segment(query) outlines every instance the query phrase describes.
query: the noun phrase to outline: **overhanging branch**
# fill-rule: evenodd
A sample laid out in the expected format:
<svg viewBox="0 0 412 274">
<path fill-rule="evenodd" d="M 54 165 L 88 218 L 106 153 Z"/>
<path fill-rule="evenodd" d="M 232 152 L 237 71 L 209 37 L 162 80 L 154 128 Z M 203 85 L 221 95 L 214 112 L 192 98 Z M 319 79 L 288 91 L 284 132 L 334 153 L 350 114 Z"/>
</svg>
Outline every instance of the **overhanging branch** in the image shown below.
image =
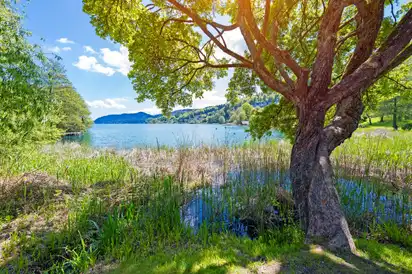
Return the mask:
<svg viewBox="0 0 412 274">
<path fill-rule="evenodd" d="M 175 0 L 168 0 L 168 2 L 175 6 L 179 11 L 185 14 L 191 18 L 200 28 L 221 50 L 230 56 L 231 56 L 241 62 L 247 64 L 248 62 L 251 66 L 251 61 L 236 53 L 232 51 L 223 45 L 207 28 L 207 23 L 197 14 L 190 9 L 184 6 L 177 1 Z"/>
<path fill-rule="evenodd" d="M 382 46 L 367 60 L 352 73 L 343 78 L 343 80 L 332 88 L 328 93 L 326 103 L 327 106 L 331 106 L 350 96 L 361 92 L 374 83 L 380 77 L 386 73 L 389 69 L 393 69 L 409 57 L 412 53 L 411 45 L 410 45 L 412 37 L 412 9 L 410 9 L 398 24 Z"/>
</svg>

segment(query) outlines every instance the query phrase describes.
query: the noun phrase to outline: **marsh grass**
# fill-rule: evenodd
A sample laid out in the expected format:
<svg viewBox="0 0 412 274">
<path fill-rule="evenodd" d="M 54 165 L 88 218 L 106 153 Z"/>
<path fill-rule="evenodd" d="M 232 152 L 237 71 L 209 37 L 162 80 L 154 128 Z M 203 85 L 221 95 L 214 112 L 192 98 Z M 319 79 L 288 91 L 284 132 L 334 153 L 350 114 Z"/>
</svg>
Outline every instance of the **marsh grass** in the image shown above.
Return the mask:
<svg viewBox="0 0 412 274">
<path fill-rule="evenodd" d="M 86 272 L 90 270 L 100 273 L 105 266 L 136 261 L 132 265 L 161 273 L 177 272 L 228 271 L 236 267 L 252 269 L 270 261 L 293 255 L 303 247 L 303 235 L 294 216 L 288 173 L 290 144 L 281 141 L 262 144 L 252 143 L 229 147 L 217 147 L 139 148 L 129 151 L 97 150 L 73 144 L 62 144 L 29 150 L 22 150 L 7 159 L 2 158 L 0 205 L 0 266 L 7 273 L 30 273 L 47 271 L 51 273 Z M 387 193 L 392 183 L 399 189 L 407 189 L 410 185 L 408 179 L 411 168 L 408 154 L 408 141 L 367 135 L 355 137 L 332 156 L 339 175 L 357 186 L 338 188 L 352 228 L 360 237 L 395 243 L 411 250 L 411 199 L 408 193 L 392 188 L 392 196 Z M 375 176 L 387 179 L 391 174 L 397 178 L 395 182 L 366 183 Z M 393 206 L 381 209 L 383 196 L 393 198 Z M 396 216 L 389 220 L 377 218 L 383 214 Z M 353 183 L 353 177 L 365 183 Z M 371 192 L 379 194 L 369 198 Z M 385 162 L 393 163 L 382 168 Z M 365 206 L 372 200 L 372 207 Z M 379 144 L 372 143 L 376 137 Z"/>
<path fill-rule="evenodd" d="M 390 183 L 396 188 L 412 188 L 412 136 L 399 133 L 393 133 L 391 134 L 386 131 L 379 132 L 362 133 L 348 140 L 340 146 L 333 152 L 332 159 L 338 177 L 345 176 L 355 178 L 377 178 L 382 182 Z"/>
</svg>

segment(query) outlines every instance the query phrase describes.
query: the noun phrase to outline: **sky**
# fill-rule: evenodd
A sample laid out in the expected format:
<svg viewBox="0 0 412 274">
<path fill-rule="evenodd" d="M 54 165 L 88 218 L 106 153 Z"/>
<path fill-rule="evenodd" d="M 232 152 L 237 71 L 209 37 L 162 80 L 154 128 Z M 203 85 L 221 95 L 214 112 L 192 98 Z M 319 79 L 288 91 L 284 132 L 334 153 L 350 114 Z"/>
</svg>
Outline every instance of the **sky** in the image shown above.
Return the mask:
<svg viewBox="0 0 412 274">
<path fill-rule="evenodd" d="M 127 75 L 130 69 L 131 64 L 128 59 L 128 50 L 112 41 L 105 40 L 96 35 L 94 27 L 89 23 L 89 16 L 82 11 L 82 0 L 33 0 L 28 3 L 21 2 L 17 8 L 25 11 L 24 27 L 33 33 L 29 41 L 42 45 L 46 53 L 55 53 L 60 56 L 67 71 L 67 76 L 88 105 L 94 119 L 107 114 L 134 113 L 141 111 L 153 114 L 161 113 L 154 102 L 148 101 L 141 103 L 135 102 L 136 94 Z M 192 108 L 202 108 L 208 106 L 226 103 L 225 93 L 230 76 L 216 81 L 214 89 L 205 93 L 203 98 L 194 100 Z M 242 52 L 244 47 L 241 42 L 241 37 L 239 31 L 235 31 L 226 36 L 228 44 L 238 52 Z"/>
<path fill-rule="evenodd" d="M 25 11 L 24 26 L 33 33 L 30 41 L 42 45 L 45 52 L 59 54 L 67 71 L 67 75 L 76 89 L 87 103 L 92 114 L 92 119 L 109 114 L 132 113 L 142 111 L 153 114 L 161 113 L 154 103 L 149 101 L 141 103 L 135 102 L 136 94 L 133 89 L 131 82 L 127 77 L 131 64 L 128 59 L 128 50 L 123 47 L 108 40 L 103 39 L 96 35 L 94 27 L 89 23 L 89 16 L 82 11 L 82 0 L 32 0 L 28 3 L 20 1 L 19 9 Z M 205 92 L 203 99 L 195 99 L 192 108 L 202 108 L 208 106 L 221 104 L 226 102 L 225 95 L 231 72 L 228 77 L 215 81 L 215 89 Z M 236 30 L 225 33 L 225 39 L 229 48 L 238 53 L 243 53 L 245 46 L 240 31 Z M 403 3 L 411 0 L 399 0 Z M 224 56 L 223 52 L 216 55 Z"/>
</svg>

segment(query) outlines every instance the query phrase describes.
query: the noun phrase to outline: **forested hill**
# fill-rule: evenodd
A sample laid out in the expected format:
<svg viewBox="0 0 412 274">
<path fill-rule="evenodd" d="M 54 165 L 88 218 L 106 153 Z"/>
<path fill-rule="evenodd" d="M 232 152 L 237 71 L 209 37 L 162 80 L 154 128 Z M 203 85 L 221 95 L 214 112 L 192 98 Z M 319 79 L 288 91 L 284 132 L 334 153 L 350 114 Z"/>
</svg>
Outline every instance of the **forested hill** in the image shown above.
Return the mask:
<svg viewBox="0 0 412 274">
<path fill-rule="evenodd" d="M 154 118 L 157 116 L 161 116 L 159 115 L 151 115 L 144 112 L 140 112 L 136 113 L 132 113 L 113 115 L 109 115 L 98 118 L 95 120 L 95 124 L 139 124 L 146 123 L 148 119 Z"/>
<path fill-rule="evenodd" d="M 153 115 L 143 112 L 140 112 L 136 113 L 115 114 L 104 116 L 97 118 L 94 122 L 97 124 L 143 124 L 148 123 L 149 120 L 164 117 L 160 114 Z M 177 115 L 184 112 L 189 111 L 193 111 L 190 109 L 185 109 L 183 110 L 179 110 L 172 112 L 172 115 Z"/>
<path fill-rule="evenodd" d="M 254 97 L 249 100 L 244 100 L 234 106 L 228 103 L 220 105 L 207 107 L 200 109 L 186 109 L 174 111 L 169 119 L 161 114 L 153 115 L 144 112 L 121 114 L 116 114 L 104 116 L 96 119 L 95 124 L 134 124 L 157 123 L 190 123 L 194 124 L 205 123 L 230 123 L 239 124 L 243 121 L 248 121 L 254 109 L 263 107 L 277 100 L 275 96 L 262 95 L 258 97 Z"/>
<path fill-rule="evenodd" d="M 206 108 L 181 111 L 172 115 L 169 119 L 163 116 L 155 117 L 151 118 L 146 122 L 150 123 L 190 123 L 194 124 L 205 123 L 218 123 L 222 124 L 227 123 L 240 124 L 244 121 L 249 121 L 254 109 L 261 108 L 266 106 L 274 102 L 277 102 L 277 96 L 259 95 L 261 96 L 255 96 L 248 100 L 243 100 L 237 104 L 233 105 L 228 103 L 220 105 L 207 107 Z"/>
</svg>

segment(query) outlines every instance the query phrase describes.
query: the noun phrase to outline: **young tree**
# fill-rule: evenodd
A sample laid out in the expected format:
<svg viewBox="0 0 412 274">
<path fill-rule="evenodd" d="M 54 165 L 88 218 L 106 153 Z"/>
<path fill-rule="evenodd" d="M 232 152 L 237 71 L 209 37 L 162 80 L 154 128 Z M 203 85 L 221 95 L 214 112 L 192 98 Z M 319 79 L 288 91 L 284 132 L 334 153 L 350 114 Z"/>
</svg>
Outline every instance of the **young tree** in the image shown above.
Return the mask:
<svg viewBox="0 0 412 274">
<path fill-rule="evenodd" d="M 224 117 L 221 115 L 219 115 L 218 120 L 219 125 L 220 124 L 224 124 L 226 122 Z"/>
<path fill-rule="evenodd" d="M 251 106 L 248 102 L 244 102 L 246 103 L 243 103 L 241 107 L 244 112 L 246 116 L 246 119 L 248 119 L 248 121 L 251 116 L 254 109 L 252 105 Z"/>
<path fill-rule="evenodd" d="M 129 74 L 140 101 L 151 99 L 167 114 L 177 105 L 191 105 L 194 96 L 201 97 L 204 90 L 212 90 L 213 79 L 226 75 L 227 69 L 232 68 L 249 76 L 244 88 L 245 92 L 254 92 L 250 87 L 258 82 L 265 93 L 271 90 L 278 92 L 295 107 L 298 119 L 291 159 L 290 171 L 294 201 L 308 239 L 323 239 L 329 247 L 354 250 L 355 247 L 334 186 L 330 156 L 333 150 L 348 138 L 357 127 L 363 110 L 361 96 L 364 91 L 383 75 L 399 65 L 412 54 L 412 9 L 405 8 L 403 17 L 394 27 L 383 24 L 385 0 L 331 0 L 327 1 L 309 0 L 267 0 L 263 1 L 241 0 L 214 1 L 154 0 L 146 5 L 140 1 L 108 0 L 83 0 L 85 12 L 91 15 L 91 22 L 101 37 L 109 36 L 115 41 L 128 47 L 130 60 L 135 64 Z M 225 39 L 225 33 L 239 30 L 248 49 L 243 55 L 231 49 Z M 335 116 L 329 124 L 325 125 L 327 110 L 336 106 Z M 216 18 L 228 18 L 229 23 Z M 387 36 L 386 29 L 393 30 Z M 223 52 L 228 58 L 221 59 Z"/>
<path fill-rule="evenodd" d="M 384 116 L 391 115 L 392 117 L 393 128 L 398 130 L 398 123 L 399 119 L 406 115 L 407 117 L 408 109 L 408 103 L 412 95 L 412 85 L 410 79 L 412 75 L 411 62 L 406 62 L 385 75 L 364 93 L 365 109 L 364 114 L 370 119 L 373 112 L 377 116 L 383 118 Z"/>
<path fill-rule="evenodd" d="M 61 119 L 57 125 L 59 128 L 65 132 L 83 132 L 89 128 L 93 123 L 92 119 L 90 117 L 90 112 L 84 100 L 72 85 L 67 85 L 58 87 L 55 90 L 57 102 L 59 105 L 59 114 Z"/>
<path fill-rule="evenodd" d="M 10 1 L 0 1 L 0 123 L 0 155 L 2 150 L 6 151 L 7 147 L 14 147 L 24 144 L 31 144 L 34 142 L 48 141 L 57 139 L 60 135 L 60 131 L 55 127 L 58 120 L 57 113 L 57 109 L 53 99 L 53 84 L 57 80 L 58 76 L 53 66 L 53 62 L 44 55 L 39 46 L 33 45 L 29 43 L 27 38 L 30 34 L 22 28 L 21 17 L 13 8 Z"/>
</svg>

